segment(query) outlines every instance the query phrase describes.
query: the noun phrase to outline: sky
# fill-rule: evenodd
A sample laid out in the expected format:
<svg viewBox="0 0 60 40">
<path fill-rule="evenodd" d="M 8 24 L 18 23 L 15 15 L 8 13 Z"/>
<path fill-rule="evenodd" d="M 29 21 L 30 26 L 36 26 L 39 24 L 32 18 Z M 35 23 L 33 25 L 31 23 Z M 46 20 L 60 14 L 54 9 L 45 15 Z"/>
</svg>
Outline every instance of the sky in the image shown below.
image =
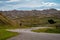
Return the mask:
<svg viewBox="0 0 60 40">
<path fill-rule="evenodd" d="M 60 10 L 60 0 L 0 0 L 0 10 L 6 11 L 7 10 L 15 10 L 13 9 L 18 10 L 38 10 L 47 9 L 54 8 Z"/>
</svg>

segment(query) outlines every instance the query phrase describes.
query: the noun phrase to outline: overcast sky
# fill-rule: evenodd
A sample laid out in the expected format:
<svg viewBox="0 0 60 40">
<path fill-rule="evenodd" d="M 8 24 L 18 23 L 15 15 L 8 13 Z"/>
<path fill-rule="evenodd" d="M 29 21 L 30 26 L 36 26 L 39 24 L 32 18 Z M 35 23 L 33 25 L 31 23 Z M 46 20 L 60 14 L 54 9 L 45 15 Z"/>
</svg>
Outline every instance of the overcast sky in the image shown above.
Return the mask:
<svg viewBox="0 0 60 40">
<path fill-rule="evenodd" d="M 15 10 L 13 9 L 20 10 L 32 10 L 36 9 L 37 10 L 43 9 L 47 9 L 51 8 L 60 9 L 60 0 L 0 0 L 0 10 Z"/>
</svg>

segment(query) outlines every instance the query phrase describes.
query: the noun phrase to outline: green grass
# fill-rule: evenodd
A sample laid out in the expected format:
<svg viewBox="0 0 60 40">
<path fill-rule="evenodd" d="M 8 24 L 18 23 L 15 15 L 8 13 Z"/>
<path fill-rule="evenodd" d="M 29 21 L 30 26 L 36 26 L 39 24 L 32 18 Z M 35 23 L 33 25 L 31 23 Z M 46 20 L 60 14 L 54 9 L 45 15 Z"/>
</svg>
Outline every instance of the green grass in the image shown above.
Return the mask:
<svg viewBox="0 0 60 40">
<path fill-rule="evenodd" d="M 60 24 L 60 19 L 59 18 L 51 17 L 47 17 L 45 18 L 40 18 L 40 23 L 42 26 L 46 26 L 53 27 L 57 24 Z M 49 24 L 48 21 L 49 19 L 52 19 L 57 23 L 53 24 Z"/>
<path fill-rule="evenodd" d="M 16 29 L 21 28 L 19 26 L 15 26 L 9 25 L 0 25 L 0 29 Z"/>
<path fill-rule="evenodd" d="M 10 32 L 5 30 L 6 29 L 0 29 L 0 40 L 5 40 L 9 38 L 17 35 L 19 33 L 14 32 Z"/>
<path fill-rule="evenodd" d="M 24 25 L 20 27 L 26 27 L 24 28 L 31 27 L 35 27 L 44 26 L 51 27 L 55 27 L 57 25 L 55 24 L 60 24 L 60 19 L 55 17 L 48 17 L 42 18 L 34 17 L 30 17 L 32 18 L 25 19 L 21 19 L 22 21 L 22 25 Z M 50 24 L 48 21 L 49 19 L 53 19 L 56 23 L 54 24 Z"/>
<path fill-rule="evenodd" d="M 17 28 L 17 23 L 14 21 L 8 18 L 0 13 L 0 40 L 5 40 L 9 38 L 17 35 L 19 33 L 14 32 L 10 32 L 5 30 L 6 29 L 12 29 L 10 28 L 14 29 L 12 28 Z"/>
<path fill-rule="evenodd" d="M 48 33 L 60 33 L 60 29 L 52 28 L 43 28 L 43 29 L 31 30 L 34 32 L 38 32 L 41 33 L 39 32 Z"/>
</svg>

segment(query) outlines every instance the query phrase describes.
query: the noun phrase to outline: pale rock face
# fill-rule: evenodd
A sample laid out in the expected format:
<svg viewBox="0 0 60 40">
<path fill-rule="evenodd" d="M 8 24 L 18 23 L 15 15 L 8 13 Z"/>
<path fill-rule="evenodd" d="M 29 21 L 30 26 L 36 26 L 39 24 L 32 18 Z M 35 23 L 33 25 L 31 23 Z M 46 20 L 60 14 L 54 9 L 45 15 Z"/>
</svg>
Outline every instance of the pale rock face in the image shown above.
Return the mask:
<svg viewBox="0 0 60 40">
<path fill-rule="evenodd" d="M 38 10 L 26 11 L 17 10 L 7 11 L 0 11 L 1 12 L 6 16 L 13 19 L 17 17 L 19 18 L 24 17 L 34 16 L 38 16 L 39 18 L 44 17 L 50 17 L 55 15 L 55 16 L 59 15 L 58 16 L 60 15 L 60 11 L 59 11 L 55 9 L 46 9 L 48 10 L 44 10 L 40 11 L 42 10 Z"/>
</svg>

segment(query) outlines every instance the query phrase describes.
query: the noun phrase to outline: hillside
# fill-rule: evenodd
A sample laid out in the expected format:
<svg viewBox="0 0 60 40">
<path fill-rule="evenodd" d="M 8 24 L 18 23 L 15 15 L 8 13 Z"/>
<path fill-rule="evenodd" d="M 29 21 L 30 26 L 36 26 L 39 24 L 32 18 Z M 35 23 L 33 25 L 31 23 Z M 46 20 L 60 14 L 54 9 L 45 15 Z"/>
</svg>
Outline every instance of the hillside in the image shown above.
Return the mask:
<svg viewBox="0 0 60 40">
<path fill-rule="evenodd" d="M 48 26 L 49 25 L 50 26 L 50 24 L 48 22 L 49 19 L 53 19 L 54 21 L 57 21 L 57 23 L 60 23 L 59 19 L 60 20 L 60 11 L 55 9 L 47 9 L 47 10 L 32 10 L 32 11 L 21 11 L 22 10 L 0 11 L 1 13 L 3 13 L 3 15 L 10 19 L 10 21 L 12 20 L 12 22 L 10 22 L 11 24 L 16 25 L 16 24 L 19 25 L 19 26 L 16 27 L 36 27 L 36 26 L 41 26 L 41 25 L 44 26 L 45 25 L 45 26 Z M 12 23 L 13 22 L 13 23 Z M 54 24 L 55 25 L 55 24 Z M 52 26 L 53 26 L 53 25 Z"/>
<path fill-rule="evenodd" d="M 0 14 L 0 28 L 4 27 L 3 28 L 7 27 L 10 28 L 7 26 L 16 26 L 16 22 L 8 18 L 1 13 Z"/>
<path fill-rule="evenodd" d="M 20 18 L 25 17 L 37 16 L 41 18 L 44 17 L 52 17 L 56 16 L 60 17 L 60 11 L 55 9 L 48 9 L 44 10 L 37 10 L 25 11 L 17 10 L 5 11 L 0 11 L 0 12 L 4 13 L 2 14 L 12 19 Z"/>
</svg>

